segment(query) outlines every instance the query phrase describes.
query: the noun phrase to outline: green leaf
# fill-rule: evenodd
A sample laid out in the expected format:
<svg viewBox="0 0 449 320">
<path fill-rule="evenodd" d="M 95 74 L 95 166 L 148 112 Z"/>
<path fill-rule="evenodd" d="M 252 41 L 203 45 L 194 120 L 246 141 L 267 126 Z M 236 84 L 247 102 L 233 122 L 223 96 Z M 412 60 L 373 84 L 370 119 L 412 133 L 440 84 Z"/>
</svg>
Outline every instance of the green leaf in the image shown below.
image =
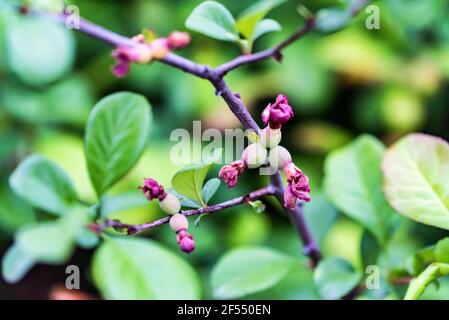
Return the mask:
<svg viewBox="0 0 449 320">
<path fill-rule="evenodd" d="M 245 38 L 251 42 L 263 34 L 268 32 L 280 30 L 280 26 L 276 21 L 272 20 L 262 20 L 265 21 L 269 21 L 261 24 L 261 21 L 268 13 L 270 11 L 281 4 L 285 2 L 285 0 L 262 0 L 257 2 L 253 5 L 240 14 L 237 20 L 237 29 Z M 274 30 L 275 23 L 277 25 Z M 265 28 L 266 31 L 262 32 Z M 256 36 L 257 32 L 259 34 Z"/>
<path fill-rule="evenodd" d="M 70 70 L 74 57 L 74 48 L 75 50 L 73 35 L 61 24 L 41 18 L 31 17 L 24 17 L 14 24 L 8 30 L 6 40 L 7 53 L 10 67 L 19 78 L 26 83 L 35 86 L 42 86 L 52 82 L 59 78 Z"/>
<path fill-rule="evenodd" d="M 204 186 L 201 193 L 202 197 L 202 198 L 207 205 L 208 203 L 218 190 L 220 186 L 221 182 L 220 179 L 216 178 L 215 178 L 208 180 Z"/>
<path fill-rule="evenodd" d="M 2 277 L 7 283 L 12 284 L 19 282 L 26 274 L 35 264 L 35 259 L 22 250 L 16 245 L 12 245 L 6 252 L 3 257 L 2 262 Z"/>
<path fill-rule="evenodd" d="M 79 231 L 87 222 L 87 211 L 76 209 L 58 220 L 47 222 L 42 222 L 25 226 L 18 231 L 15 236 L 15 244 L 24 252 L 35 259 L 36 261 L 53 264 L 59 264 L 68 260 L 73 252 L 75 245 L 75 239 Z"/>
<path fill-rule="evenodd" d="M 340 210 L 361 224 L 373 233 L 381 244 L 385 241 L 389 233 L 391 225 L 391 219 L 393 211 L 389 206 L 384 197 L 382 190 L 382 177 L 380 168 L 381 160 L 384 149 L 382 143 L 372 136 L 362 135 L 348 145 L 331 153 L 326 159 L 325 164 L 325 176 L 324 185 L 325 193 L 333 204 Z"/>
<path fill-rule="evenodd" d="M 203 184 L 208 172 L 213 164 L 211 163 L 203 163 L 199 164 L 194 164 L 186 166 L 175 174 L 172 179 L 172 185 L 176 192 L 182 195 L 184 195 L 199 203 L 203 206 L 207 206 L 206 205 L 202 197 Z"/>
<path fill-rule="evenodd" d="M 401 139 L 390 147 L 385 154 L 382 164 L 384 179 L 384 190 L 389 203 L 399 213 L 415 221 L 422 223 L 449 230 L 449 146 L 447 142 L 434 136 L 423 134 L 411 134 Z"/>
<path fill-rule="evenodd" d="M 25 201 L 15 195 L 7 186 L 0 187 L 0 229 L 8 233 L 12 233 L 17 230 L 21 226 L 35 221 L 35 216 L 34 211 L 30 205 Z"/>
<path fill-rule="evenodd" d="M 76 195 L 75 190 L 69 178 L 63 170 L 53 162 L 38 155 L 31 155 L 20 163 L 9 179 L 10 185 L 14 192 L 34 206 L 46 211 L 59 215 L 63 215 L 66 211 L 76 203 Z"/>
<path fill-rule="evenodd" d="M 200 288 L 198 276 L 195 272 L 184 260 L 173 254 L 154 242 L 137 238 L 107 238 L 94 255 L 92 270 L 95 283 L 105 299 L 196 299 L 200 298 Z"/>
<path fill-rule="evenodd" d="M 406 266 L 407 270 L 410 274 L 415 276 L 419 274 L 424 271 L 427 266 L 433 262 L 435 262 L 435 254 L 436 244 L 431 246 L 427 247 L 418 251 L 408 258 L 406 262 Z"/>
<path fill-rule="evenodd" d="M 236 42 L 239 38 L 237 30 L 235 26 L 235 21 L 231 13 L 220 3 L 213 1 L 204 1 L 194 9 L 186 21 L 186 27 L 190 29 L 219 40 Z"/>
<path fill-rule="evenodd" d="M 137 94 L 126 92 L 120 92 L 108 96 L 104 98 L 96 104 L 89 117 L 86 128 L 85 141 L 85 149 L 89 173 L 96 192 L 100 196 L 111 186 L 125 175 L 136 163 L 144 149 L 148 137 L 151 118 L 151 107 L 145 97 Z"/>
<path fill-rule="evenodd" d="M 213 293 L 216 298 L 225 299 L 233 299 L 241 297 L 267 289 L 275 285 L 281 281 L 295 264 L 294 259 L 276 251 L 267 248 L 259 247 L 246 247 L 232 250 L 222 257 L 212 270 L 211 279 Z"/>
<path fill-rule="evenodd" d="M 261 213 L 265 211 L 266 207 L 266 206 L 261 200 L 257 200 L 255 201 L 249 201 L 248 203 L 256 213 Z"/>
<path fill-rule="evenodd" d="M 446 238 L 439 241 L 436 246 L 434 253 L 436 261 L 437 262 L 445 263 L 449 263 L 449 238 Z"/>
<path fill-rule="evenodd" d="M 361 245 L 361 258 L 363 266 L 366 267 L 372 265 L 376 265 L 379 256 L 382 251 L 382 249 L 379 244 L 371 233 L 364 231 L 362 236 Z"/>
<path fill-rule="evenodd" d="M 314 279 L 321 296 L 325 299 L 333 300 L 334 299 L 338 299 L 344 296 L 352 290 L 358 284 L 361 279 L 361 274 L 355 271 L 351 264 L 344 260 L 339 258 L 332 257 L 322 260 L 317 267 L 314 274 Z"/>
<path fill-rule="evenodd" d="M 348 24 L 351 19 L 351 14 L 349 11 L 337 8 L 330 8 L 326 9 L 323 9 L 318 12 L 316 16 L 315 29 L 321 32 L 327 33 L 334 32 L 344 27 Z"/>
<path fill-rule="evenodd" d="M 253 37 L 253 41 L 257 39 L 263 35 L 271 32 L 280 31 L 282 28 L 280 24 L 276 21 L 271 19 L 265 19 L 260 21 L 259 21 L 256 26 Z"/>
<path fill-rule="evenodd" d="M 321 242 L 325 236 L 327 232 L 332 226 L 337 219 L 338 215 L 337 211 L 326 199 L 322 194 L 317 194 L 313 196 L 313 201 L 303 207 L 305 218 L 311 232 L 318 241 Z"/>
</svg>

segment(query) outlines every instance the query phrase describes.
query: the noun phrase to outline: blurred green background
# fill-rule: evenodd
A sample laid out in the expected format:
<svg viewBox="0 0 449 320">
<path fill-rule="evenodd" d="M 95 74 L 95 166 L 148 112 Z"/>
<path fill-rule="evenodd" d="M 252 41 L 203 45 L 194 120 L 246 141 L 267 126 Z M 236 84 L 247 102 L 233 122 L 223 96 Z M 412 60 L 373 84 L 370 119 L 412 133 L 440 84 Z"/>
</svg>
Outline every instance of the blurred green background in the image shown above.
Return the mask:
<svg viewBox="0 0 449 320">
<path fill-rule="evenodd" d="M 320 240 L 324 254 L 343 257 L 362 269 L 359 247 L 363 230 L 358 224 L 340 215 L 320 193 L 324 158 L 331 151 L 345 144 L 361 133 L 371 133 L 388 145 L 408 132 L 421 131 L 449 139 L 448 81 L 449 77 L 449 37 L 448 0 L 387 0 L 374 2 L 380 9 L 380 30 L 366 30 L 365 25 L 366 14 L 362 12 L 347 29 L 328 35 L 312 34 L 284 50 L 283 62 L 266 61 L 236 70 L 227 76 L 227 82 L 233 90 L 239 93 L 258 122 L 263 108 L 279 93 L 287 94 L 297 116 L 283 130 L 283 144 L 294 153 L 295 162 L 310 177 L 313 202 L 305 208 L 309 220 L 316 219 L 317 234 L 327 233 Z M 9 0 L 0 1 L 0 253 L 8 247 L 16 228 L 44 216 L 13 195 L 7 183 L 10 173 L 26 155 L 37 152 L 61 165 L 74 181 L 78 194 L 87 202 L 94 202 L 96 197 L 88 177 L 83 150 L 84 125 L 90 110 L 99 99 L 110 93 L 126 90 L 146 95 L 153 107 L 154 120 L 147 149 L 137 165 L 110 193 L 115 194 L 135 190 L 144 177 L 154 177 L 162 184 L 169 185 L 172 175 L 180 168 L 170 163 L 170 131 L 176 128 L 191 129 L 193 120 L 202 120 L 203 129 L 239 127 L 239 123 L 207 82 L 157 62 L 150 65 L 133 65 L 127 78 L 117 79 L 111 74 L 111 48 L 104 43 L 45 20 L 19 16 Z M 287 217 L 276 203 L 267 198 L 267 211 L 259 214 L 246 207 L 239 207 L 202 220 L 200 227 L 192 230 L 197 242 L 197 251 L 189 256 L 183 255 L 202 276 L 206 297 L 210 297 L 208 285 L 211 268 L 229 248 L 247 245 L 266 245 L 297 256 L 301 254 L 301 244 Z M 145 27 L 153 29 L 162 37 L 174 30 L 185 30 L 184 21 L 200 0 L 145 0 L 120 1 L 80 0 L 71 2 L 79 7 L 82 16 L 124 35 L 136 35 Z M 63 267 L 41 265 L 34 268 L 18 285 L 8 285 L 0 279 L 0 298 L 55 298 L 66 277 Z M 390 266 L 400 264 L 415 249 L 434 242 L 443 236 L 443 232 L 404 220 L 391 247 Z M 302 20 L 296 9 L 299 3 L 314 11 L 322 7 L 342 4 L 331 0 L 288 1 L 269 15 L 281 23 L 283 30 L 266 36 L 256 43 L 255 52 L 277 43 L 295 30 Z M 192 43 L 179 53 L 198 62 L 216 66 L 240 54 L 238 48 L 230 43 L 220 42 L 192 32 Z M 319 298 L 310 284 L 310 272 L 304 268 L 273 289 L 259 294 L 263 298 Z M 219 202 L 260 187 L 266 179 L 255 174 L 242 177 L 237 187 L 228 192 L 223 185 L 212 202 Z M 147 205 L 113 214 L 124 222 L 137 223 L 149 221 L 163 216 L 156 205 Z M 99 294 L 90 286 L 88 269 L 91 251 L 78 249 L 70 263 L 79 265 L 83 272 L 82 289 L 95 298 Z M 162 227 L 146 234 L 178 252 L 174 238 L 168 227 Z M 235 15 L 250 5 L 252 1 L 222 0 L 223 4 Z M 430 297 L 439 297 L 431 289 L 426 294 Z M 217 175 L 217 165 L 210 176 Z M 310 290 L 298 290 L 299 285 Z"/>
</svg>

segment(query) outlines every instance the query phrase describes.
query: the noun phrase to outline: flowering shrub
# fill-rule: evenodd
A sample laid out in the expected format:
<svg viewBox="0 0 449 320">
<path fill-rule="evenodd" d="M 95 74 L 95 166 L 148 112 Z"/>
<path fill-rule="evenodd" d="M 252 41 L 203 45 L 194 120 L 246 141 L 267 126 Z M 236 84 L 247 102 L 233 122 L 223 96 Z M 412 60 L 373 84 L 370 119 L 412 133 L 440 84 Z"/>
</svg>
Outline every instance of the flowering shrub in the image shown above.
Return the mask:
<svg viewBox="0 0 449 320">
<path fill-rule="evenodd" d="M 225 80 L 229 73 L 244 66 L 271 59 L 282 63 L 284 50 L 310 34 L 332 34 L 353 23 L 369 1 L 347 1 L 344 7 L 324 8 L 312 13 L 303 6 L 299 6 L 298 28 L 273 47 L 254 53 L 255 42 L 265 34 L 281 31 L 281 23 L 264 17 L 287 1 L 281 0 L 261 0 L 244 10 L 236 20 L 224 4 L 206 0 L 193 9 L 184 26 L 195 33 L 172 31 L 164 38 L 148 28 L 130 39 L 80 18 L 78 31 L 112 45 L 112 73 L 115 77 L 127 79 L 143 64 L 165 64 L 168 72 L 185 72 L 197 80 L 208 81 L 244 128 L 250 130 L 248 145 L 232 162 L 219 166 L 220 159 L 207 159 L 187 165 L 167 178 L 164 161 L 151 168 L 145 164 L 145 172 L 139 171 L 140 186 L 133 186 L 137 191 L 129 193 L 117 192 L 118 188 L 139 165 L 145 153 L 153 121 L 159 121 L 160 107 L 142 95 L 126 91 L 112 93 L 99 100 L 90 112 L 85 112 L 84 149 L 85 163 L 95 197 L 86 201 L 70 170 L 40 154 L 31 152 L 18 163 L 9 177 L 9 185 L 18 204 L 10 205 L 27 208 L 32 217 L 14 230 L 14 241 L 3 256 L 2 277 L 11 284 L 21 281 L 36 264 L 65 265 L 78 247 L 93 252 L 91 278 L 99 294 L 106 299 L 196 299 L 204 297 L 199 279 L 200 270 L 193 268 L 190 262 L 201 254 L 207 237 L 222 230 L 200 233 L 208 221 L 202 222 L 203 216 L 225 214 L 229 208 L 246 206 L 261 214 L 280 212 L 289 218 L 303 248 L 294 256 L 268 246 L 247 246 L 231 250 L 222 256 L 211 270 L 210 283 L 215 298 L 241 298 L 279 290 L 287 296 L 305 286 L 309 295 L 294 297 L 333 299 L 378 298 L 418 299 L 433 281 L 449 274 L 449 241 L 443 233 L 431 246 L 407 251 L 408 260 L 393 264 L 389 256 L 401 227 L 412 222 L 449 230 L 449 146 L 445 140 L 426 134 L 413 133 L 403 136 L 387 148 L 374 135 L 361 135 L 348 144 L 329 152 L 324 162 L 323 194 L 312 193 L 317 182 L 302 163 L 293 156 L 289 136 L 284 134 L 300 110 L 285 93 L 272 96 L 269 103 L 259 106 L 260 114 L 247 108 L 244 97 L 232 91 Z M 351 254 L 337 255 L 320 250 L 323 236 L 336 221 L 337 210 L 347 216 L 360 234 L 361 261 L 350 261 Z M 214 68 L 180 56 L 176 52 L 195 46 L 196 33 L 237 45 L 242 54 Z M 18 57 L 24 45 L 14 41 L 33 26 L 22 26 L 13 32 L 9 44 L 11 71 L 26 84 L 38 86 L 51 83 L 70 66 L 64 61 L 55 61 L 38 84 L 23 66 L 29 56 L 20 61 Z M 26 1 L 18 8 L 15 3 L 7 9 L 19 13 L 26 23 L 55 21 L 62 24 L 70 17 L 68 10 L 51 1 Z M 169 240 L 178 247 L 174 251 L 142 235 L 158 227 L 171 230 Z M 158 213 L 143 221 L 117 216 L 117 212 L 135 207 L 149 208 Z M 72 40 L 60 40 L 55 49 L 73 54 Z M 258 174 L 253 191 L 241 189 L 241 182 Z M 60 115 L 67 123 L 84 125 L 70 115 Z M 49 23 L 49 33 L 60 35 L 61 30 Z M 33 73 L 43 73 L 33 63 L 29 63 Z M 221 192 L 225 200 L 211 201 Z M 280 247 L 288 247 L 293 242 L 287 239 Z M 242 233 L 252 233 L 251 224 Z M 260 115 L 262 128 L 256 122 Z M 34 211 L 43 213 L 35 218 Z"/>
</svg>

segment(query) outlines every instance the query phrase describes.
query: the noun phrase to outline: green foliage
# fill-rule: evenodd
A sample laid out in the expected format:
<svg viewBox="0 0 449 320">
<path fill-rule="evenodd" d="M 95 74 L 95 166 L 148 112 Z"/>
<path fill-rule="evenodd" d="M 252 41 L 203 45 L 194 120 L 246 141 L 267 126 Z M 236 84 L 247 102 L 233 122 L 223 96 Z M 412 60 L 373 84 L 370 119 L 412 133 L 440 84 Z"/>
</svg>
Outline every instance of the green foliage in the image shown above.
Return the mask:
<svg viewBox="0 0 449 320">
<path fill-rule="evenodd" d="M 2 276 L 4 280 L 8 283 L 12 284 L 17 282 L 21 280 L 31 268 L 35 265 L 35 261 L 33 257 L 16 245 L 12 245 L 6 252 L 3 257 L 2 264 Z"/>
<path fill-rule="evenodd" d="M 205 1 L 195 8 L 187 19 L 186 22 L 186 27 L 190 29 L 206 35 L 213 38 L 220 40 L 236 42 L 239 38 L 237 30 L 235 26 L 235 21 L 231 13 L 226 8 L 226 7 L 219 3 L 214 1 Z"/>
<path fill-rule="evenodd" d="M 219 178 L 214 178 L 209 180 L 205 183 L 203 188 L 201 192 L 201 196 L 205 204 L 208 204 L 209 202 L 218 190 L 220 186 L 221 182 Z"/>
<path fill-rule="evenodd" d="M 14 192 L 34 206 L 43 210 L 59 215 L 64 215 L 76 202 L 76 194 L 73 186 L 69 178 L 63 170 L 56 164 L 38 155 L 32 155 L 25 159 L 16 169 L 10 177 L 10 184 Z"/>
<path fill-rule="evenodd" d="M 314 273 L 314 279 L 320 294 L 324 299 L 338 299 L 349 293 L 361 280 L 361 274 L 355 271 L 351 264 L 344 260 L 339 258 L 326 258 L 319 264 Z"/>
<path fill-rule="evenodd" d="M 27 17 L 20 20 L 16 23 L 12 25 L 7 34 L 6 43 L 9 64 L 11 68 L 25 83 L 35 86 L 41 86 L 50 83 L 54 81 L 69 71 L 72 65 L 74 56 L 74 44 L 73 35 L 61 25 L 42 18 L 31 18 Z"/>
<path fill-rule="evenodd" d="M 65 262 L 71 255 L 75 247 L 75 240 L 79 230 L 87 223 L 87 215 L 85 210 L 76 209 L 76 210 L 58 220 L 52 221 L 41 222 L 25 226 L 18 231 L 15 236 L 15 243 L 20 249 L 23 252 L 30 256 L 37 261 L 52 264 L 59 264 Z"/>
<path fill-rule="evenodd" d="M 194 270 L 182 259 L 152 241 L 140 239 L 107 238 L 96 252 L 93 259 L 92 272 L 95 283 L 104 298 L 109 299 L 196 299 L 201 297 L 201 292 L 198 277 Z"/>
<path fill-rule="evenodd" d="M 206 206 L 206 202 L 203 198 L 202 193 L 204 181 L 213 163 L 200 163 L 186 166 L 175 174 L 172 179 L 172 185 L 176 192 L 193 200 L 197 203 L 201 204 L 202 206 Z M 208 195 L 209 190 L 206 190 L 204 195 Z M 208 188 L 214 187 L 211 184 Z"/>
<path fill-rule="evenodd" d="M 439 138 L 423 134 L 411 134 L 401 139 L 390 147 L 385 154 L 382 164 L 385 184 L 384 188 L 387 199 L 393 208 L 401 214 L 415 221 L 449 230 L 449 146 L 446 141 Z"/>
<path fill-rule="evenodd" d="M 384 197 L 382 190 L 382 175 L 380 169 L 381 161 L 384 149 L 383 144 L 373 137 L 364 135 L 342 148 L 332 152 L 327 158 L 325 164 L 325 174 L 324 187 L 326 194 L 335 206 L 369 230 L 374 234 L 379 242 L 383 245 L 389 234 L 391 226 L 391 218 L 393 211 L 389 206 Z"/>
<path fill-rule="evenodd" d="M 19 227 L 28 223 L 31 223 L 35 221 L 35 215 L 34 211 L 31 206 L 21 199 L 14 194 L 7 186 L 0 187 L 0 228 L 6 232 L 11 233 L 15 232 Z"/>
<path fill-rule="evenodd" d="M 186 21 L 186 27 L 190 29 L 219 40 L 235 42 L 240 45 L 245 53 L 250 53 L 252 49 L 253 43 L 256 39 L 267 33 L 281 30 L 280 24 L 276 21 L 272 19 L 263 19 L 270 11 L 284 2 L 286 0 L 261 0 L 248 8 L 240 14 L 237 22 L 225 6 L 215 1 L 204 1 L 194 9 Z M 245 38 L 241 39 L 239 33 Z"/>
<path fill-rule="evenodd" d="M 121 92 L 110 95 L 96 104 L 89 117 L 86 128 L 85 141 L 85 149 L 89 173 L 97 195 L 101 196 L 104 192 L 121 178 L 134 166 L 144 149 L 149 133 L 151 118 L 151 107 L 147 100 L 142 96 L 136 94 L 125 92 Z"/>
<path fill-rule="evenodd" d="M 229 252 L 219 260 L 212 270 L 211 280 L 214 296 L 221 299 L 233 299 L 241 297 L 267 289 L 275 285 L 285 277 L 290 269 L 296 264 L 294 259 L 271 249 L 260 247 L 248 247 L 233 250 Z"/>
</svg>

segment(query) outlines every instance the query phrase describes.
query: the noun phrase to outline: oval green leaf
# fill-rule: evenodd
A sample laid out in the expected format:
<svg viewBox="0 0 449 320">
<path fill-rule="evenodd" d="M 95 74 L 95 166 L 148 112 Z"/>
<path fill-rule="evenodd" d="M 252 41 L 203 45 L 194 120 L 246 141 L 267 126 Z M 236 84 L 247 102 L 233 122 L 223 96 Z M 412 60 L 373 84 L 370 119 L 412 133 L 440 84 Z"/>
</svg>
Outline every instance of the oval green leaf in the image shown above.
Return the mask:
<svg viewBox="0 0 449 320">
<path fill-rule="evenodd" d="M 127 92 L 120 92 L 108 96 L 104 98 L 96 104 L 89 117 L 86 128 L 85 141 L 85 149 L 89 173 L 93 184 L 96 191 L 99 196 L 128 172 L 136 163 L 144 149 L 148 137 L 151 118 L 151 106 L 144 96 Z"/>
<path fill-rule="evenodd" d="M 216 39 L 235 42 L 239 39 L 238 33 L 235 25 L 235 21 L 231 13 L 226 8 L 226 7 L 219 3 L 214 1 L 204 1 L 194 9 L 186 21 L 186 27 L 190 29 Z"/>
<path fill-rule="evenodd" d="M 325 299 L 333 300 L 341 298 L 352 290 L 358 284 L 361 279 L 361 274 L 355 271 L 351 264 L 344 260 L 339 258 L 332 257 L 321 261 L 314 273 L 314 279 L 320 294 Z"/>
<path fill-rule="evenodd" d="M 326 195 L 337 208 L 361 224 L 375 235 L 379 242 L 383 243 L 388 235 L 391 224 L 392 210 L 385 199 L 382 190 L 382 177 L 380 168 L 382 156 L 384 149 L 382 143 L 372 136 L 363 135 L 344 147 L 333 152 L 326 158 L 325 165 L 325 174 L 324 187 Z"/>
<path fill-rule="evenodd" d="M 14 192 L 34 206 L 41 209 L 58 215 L 62 215 L 72 206 L 76 203 L 77 197 L 73 186 L 69 178 L 63 170 L 57 164 L 38 155 L 31 155 L 20 163 L 9 179 L 11 187 Z"/>
<path fill-rule="evenodd" d="M 183 260 L 152 241 L 136 238 L 107 238 L 95 253 L 93 260 L 93 277 L 96 285 L 105 299 L 186 299 L 200 299 L 200 289 L 198 276 L 192 268 Z"/>
<path fill-rule="evenodd" d="M 290 257 L 271 249 L 260 247 L 249 247 L 247 248 L 241 248 L 233 250 L 224 255 L 214 267 L 212 271 L 211 278 L 212 287 L 214 296 L 221 299 L 234 299 L 265 290 L 275 285 L 281 281 L 295 264 L 295 260 Z"/>
<path fill-rule="evenodd" d="M 210 200 L 215 194 L 218 190 L 220 186 L 221 182 L 218 178 L 215 178 L 208 180 L 204 186 L 201 194 L 204 201 L 207 205 Z"/>
<path fill-rule="evenodd" d="M 389 202 L 396 211 L 409 218 L 418 222 L 449 230 L 449 144 L 442 139 L 427 134 L 410 134 L 392 145 L 385 154 L 382 164 L 384 179 L 384 191 Z"/>
</svg>

